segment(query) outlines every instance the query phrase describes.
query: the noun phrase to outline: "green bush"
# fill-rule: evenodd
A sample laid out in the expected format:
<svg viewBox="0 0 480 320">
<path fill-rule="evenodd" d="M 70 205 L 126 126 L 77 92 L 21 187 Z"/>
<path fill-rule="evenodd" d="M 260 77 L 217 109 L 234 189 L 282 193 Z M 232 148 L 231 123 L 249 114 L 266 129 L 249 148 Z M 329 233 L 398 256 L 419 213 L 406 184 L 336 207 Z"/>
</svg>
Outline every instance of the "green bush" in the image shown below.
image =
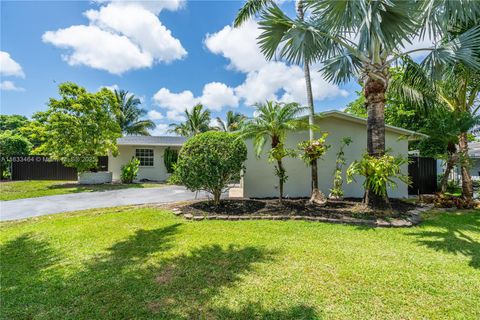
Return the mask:
<svg viewBox="0 0 480 320">
<path fill-rule="evenodd" d="M 127 164 L 126 164 L 121 167 L 121 179 L 122 183 L 132 183 L 135 178 L 136 178 L 139 168 L 140 162 L 137 158 L 133 157 L 132 158 Z"/>
<path fill-rule="evenodd" d="M 220 199 L 221 193 L 226 190 L 230 182 L 239 179 L 243 168 L 243 164 L 247 157 L 247 149 L 245 143 L 234 134 L 223 132 L 206 132 L 195 136 L 189 139 L 181 149 L 178 158 L 175 171 L 175 181 L 179 181 L 190 190 L 195 191 L 203 190 L 212 194 L 214 198 L 214 204 L 218 206 Z"/>
<path fill-rule="evenodd" d="M 393 188 L 396 187 L 396 181 L 393 179 L 398 179 L 406 183 L 409 183 L 408 175 L 401 174 L 401 166 L 408 163 L 408 159 L 400 156 L 395 157 L 391 155 L 387 154 L 380 157 L 376 157 L 365 154 L 361 160 L 352 163 L 347 170 L 347 182 L 350 183 L 355 180 L 353 176 L 358 175 L 365 177 L 363 184 L 365 190 L 372 190 L 376 195 L 383 196 L 387 196 L 387 187 L 389 186 Z"/>
<path fill-rule="evenodd" d="M 169 147 L 167 147 L 164 152 L 164 162 L 167 172 L 168 173 L 172 174 L 174 171 L 174 167 L 177 162 L 178 158 L 178 151 Z"/>
</svg>

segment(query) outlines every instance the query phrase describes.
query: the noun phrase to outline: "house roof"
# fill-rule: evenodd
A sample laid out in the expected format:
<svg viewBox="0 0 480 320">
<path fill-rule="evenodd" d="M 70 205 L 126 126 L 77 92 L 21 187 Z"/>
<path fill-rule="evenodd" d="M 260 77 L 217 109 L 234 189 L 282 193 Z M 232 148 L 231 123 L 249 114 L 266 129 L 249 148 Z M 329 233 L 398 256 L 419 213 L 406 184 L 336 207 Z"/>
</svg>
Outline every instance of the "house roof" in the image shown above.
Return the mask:
<svg viewBox="0 0 480 320">
<path fill-rule="evenodd" d="M 186 140 L 186 137 L 174 136 L 125 136 L 117 139 L 117 145 L 128 145 L 149 146 L 182 146 Z"/>
<path fill-rule="evenodd" d="M 332 117 L 367 125 L 367 119 L 363 118 L 347 113 L 337 110 L 324 111 L 326 112 L 319 113 L 319 116 L 322 118 Z M 417 138 L 423 137 L 427 137 L 427 135 L 413 131 L 402 128 L 389 125 L 386 124 L 385 127 L 387 131 L 395 132 L 396 133 L 407 136 L 413 140 Z"/>
</svg>

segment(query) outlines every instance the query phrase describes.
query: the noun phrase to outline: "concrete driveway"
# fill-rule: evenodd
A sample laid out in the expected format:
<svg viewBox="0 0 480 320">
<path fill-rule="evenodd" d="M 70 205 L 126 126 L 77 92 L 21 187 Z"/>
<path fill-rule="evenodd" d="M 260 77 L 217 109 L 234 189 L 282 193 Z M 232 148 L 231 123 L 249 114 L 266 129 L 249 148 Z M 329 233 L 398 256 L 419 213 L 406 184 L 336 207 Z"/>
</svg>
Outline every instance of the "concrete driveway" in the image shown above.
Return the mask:
<svg viewBox="0 0 480 320">
<path fill-rule="evenodd" d="M 56 213 L 97 208 L 101 208 L 128 205 L 156 203 L 165 203 L 190 200 L 195 199 L 196 194 L 187 190 L 183 187 L 179 186 L 165 186 L 160 188 L 128 189 L 98 192 L 91 192 L 51 196 L 5 201 L 0 201 L 0 221 L 14 220 Z M 197 198 L 207 198 L 206 193 L 199 193 Z"/>
</svg>

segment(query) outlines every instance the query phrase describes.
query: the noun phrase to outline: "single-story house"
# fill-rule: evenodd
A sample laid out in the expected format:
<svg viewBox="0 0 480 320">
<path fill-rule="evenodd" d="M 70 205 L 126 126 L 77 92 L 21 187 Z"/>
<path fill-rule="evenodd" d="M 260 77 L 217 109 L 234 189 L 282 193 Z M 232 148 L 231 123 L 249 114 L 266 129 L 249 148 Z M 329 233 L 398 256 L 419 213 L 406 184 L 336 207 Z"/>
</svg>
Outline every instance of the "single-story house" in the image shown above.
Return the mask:
<svg viewBox="0 0 480 320">
<path fill-rule="evenodd" d="M 336 157 L 342 137 L 351 137 L 353 141 L 345 150 L 346 163 L 344 171 L 352 161 L 360 159 L 366 150 L 367 140 L 367 131 L 366 120 L 340 111 L 329 111 L 320 114 L 316 122 L 322 132 L 329 132 L 327 143 L 332 146 L 318 163 L 319 187 L 327 195 L 332 186 Z M 183 137 L 160 136 L 128 136 L 118 139 L 119 154 L 117 157 L 109 156 L 108 169 L 112 171 L 114 180 L 120 179 L 121 167 L 134 156 L 140 159 L 141 165 L 137 179 L 145 179 L 162 181 L 167 178 L 163 157 L 164 150 L 168 147 L 179 149 L 185 141 Z M 277 197 L 278 180 L 274 173 L 274 164 L 267 161 L 268 142 L 261 157 L 257 158 L 254 152 L 252 141 L 247 140 L 248 157 L 245 165 L 246 169 L 242 181 L 243 197 Z M 310 193 L 310 168 L 300 159 L 285 158 L 284 162 L 288 177 L 284 188 L 285 196 L 290 197 L 307 197 Z M 420 134 L 404 129 L 386 125 L 386 146 L 396 155 L 408 156 L 408 140 L 417 138 Z M 345 197 L 362 197 L 364 191 L 362 185 L 363 180 L 358 176 L 357 183 L 348 184 L 344 183 Z M 286 146 L 292 148 L 297 148 L 298 143 L 308 139 L 308 131 L 293 132 L 288 135 Z M 389 190 L 389 196 L 399 198 L 408 197 L 408 186 L 400 181 L 396 190 Z M 403 169 L 405 174 L 408 174 L 408 167 L 406 164 Z"/>
<path fill-rule="evenodd" d="M 364 193 L 361 176 L 356 178 L 357 181 L 347 185 L 345 175 L 346 168 L 355 160 L 359 160 L 366 151 L 367 141 L 367 120 L 338 110 L 322 112 L 316 122 L 320 129 L 317 136 L 324 132 L 329 133 L 326 143 L 331 146 L 322 159 L 318 161 L 318 173 L 319 189 L 327 195 L 332 187 L 336 158 L 343 137 L 352 137 L 352 143 L 344 149 L 346 162 L 344 169 L 344 183 L 343 187 L 345 197 L 362 197 Z M 243 185 L 244 197 L 276 197 L 278 193 L 278 179 L 274 174 L 274 164 L 267 161 L 269 145 L 266 145 L 260 159 L 255 156 L 252 141 L 247 141 L 248 158 L 245 164 L 246 169 L 243 179 Z M 311 173 L 310 169 L 301 158 L 285 158 L 284 163 L 288 178 L 284 186 L 284 195 L 288 197 L 306 197 L 310 195 Z M 386 148 L 391 150 L 392 154 L 408 157 L 408 140 L 417 139 L 421 134 L 401 128 L 386 125 Z M 286 147 L 297 148 L 298 143 L 308 139 L 308 131 L 289 133 L 286 143 Z M 391 198 L 408 198 L 408 185 L 399 181 L 396 189 L 387 191 Z M 404 165 L 403 172 L 408 175 L 408 165 Z"/>
<path fill-rule="evenodd" d="M 156 181 L 165 181 L 167 178 L 167 171 L 164 162 L 164 152 L 167 147 L 179 150 L 186 140 L 184 137 L 170 136 L 127 136 L 117 139 L 118 151 L 118 155 L 115 157 L 110 154 L 108 158 L 108 167 L 112 174 L 113 180 L 120 180 L 121 172 L 121 167 L 131 160 L 133 156 L 140 160 L 140 167 L 137 176 L 138 180 L 146 179 Z"/>
</svg>

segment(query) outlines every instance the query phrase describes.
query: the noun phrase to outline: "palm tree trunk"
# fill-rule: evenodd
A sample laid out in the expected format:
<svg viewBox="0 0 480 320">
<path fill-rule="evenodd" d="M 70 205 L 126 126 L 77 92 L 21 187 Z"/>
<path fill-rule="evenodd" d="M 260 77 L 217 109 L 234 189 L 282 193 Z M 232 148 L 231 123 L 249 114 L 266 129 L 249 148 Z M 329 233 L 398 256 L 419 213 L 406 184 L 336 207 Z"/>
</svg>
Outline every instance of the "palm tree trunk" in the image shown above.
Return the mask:
<svg viewBox="0 0 480 320">
<path fill-rule="evenodd" d="M 460 161 L 462 180 L 462 196 L 466 199 L 472 200 L 473 195 L 473 182 L 469 171 L 470 167 L 470 159 L 468 153 L 468 142 L 467 133 L 464 132 L 460 134 L 459 141 L 459 150 L 461 158 Z"/>
<path fill-rule="evenodd" d="M 364 94 L 366 99 L 367 115 L 367 150 L 369 155 L 377 157 L 382 157 L 385 153 L 385 115 L 384 117 L 385 101 L 386 85 L 380 80 L 368 77 L 365 83 L 364 90 Z M 385 197 L 377 195 L 373 190 L 366 190 L 365 192 L 364 201 L 370 208 L 383 210 L 389 208 L 388 196 Z"/>
<path fill-rule="evenodd" d="M 440 190 L 443 195 L 447 190 L 447 188 L 449 176 L 451 172 L 454 167 L 457 160 L 455 155 L 453 153 L 449 153 L 447 159 L 445 171 L 440 183 Z"/>
<path fill-rule="evenodd" d="M 304 74 L 306 85 L 307 96 L 307 100 L 309 108 L 309 126 L 310 124 L 309 133 L 309 140 L 312 141 L 314 140 L 314 133 L 313 129 L 314 121 L 314 115 L 315 113 L 314 109 L 313 94 L 312 89 L 310 72 L 309 63 L 306 61 L 304 61 Z M 318 163 L 316 159 L 311 161 L 311 184 L 312 196 L 315 190 L 318 190 Z M 304 20 L 304 4 L 302 0 L 297 0 L 296 4 L 297 16 L 300 20 Z"/>
</svg>

